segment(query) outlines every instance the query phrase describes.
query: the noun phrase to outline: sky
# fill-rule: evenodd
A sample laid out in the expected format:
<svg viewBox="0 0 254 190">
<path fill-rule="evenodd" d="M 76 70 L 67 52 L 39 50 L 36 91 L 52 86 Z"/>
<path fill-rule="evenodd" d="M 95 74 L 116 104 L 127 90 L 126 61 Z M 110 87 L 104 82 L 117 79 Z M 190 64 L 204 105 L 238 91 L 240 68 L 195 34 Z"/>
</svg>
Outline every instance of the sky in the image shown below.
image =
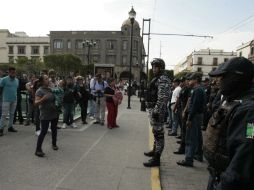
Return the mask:
<svg viewBox="0 0 254 190">
<path fill-rule="evenodd" d="M 2 0 L 0 8 L 0 29 L 7 29 L 12 33 L 19 31 L 24 31 L 30 36 L 46 36 L 50 31 L 59 30 L 110 30 L 119 31 L 124 20 L 128 19 L 128 14 L 132 5 L 137 13 L 136 19 L 142 27 L 142 20 L 151 18 L 151 33 L 169 33 L 203 35 L 212 35 L 213 39 L 207 38 L 203 38 L 172 36 L 159 36 L 151 35 L 150 44 L 150 60 L 155 57 L 160 57 L 165 60 L 167 69 L 171 69 L 178 63 L 182 61 L 195 50 L 210 48 L 211 49 L 222 49 L 225 51 L 236 51 L 237 46 L 254 39 L 254 0 L 154 0 L 56 0 L 11 0 L 13 1 Z M 148 32 L 148 26 L 145 24 L 144 31 Z M 147 52 L 147 39 L 144 39 L 145 46 Z"/>
</svg>

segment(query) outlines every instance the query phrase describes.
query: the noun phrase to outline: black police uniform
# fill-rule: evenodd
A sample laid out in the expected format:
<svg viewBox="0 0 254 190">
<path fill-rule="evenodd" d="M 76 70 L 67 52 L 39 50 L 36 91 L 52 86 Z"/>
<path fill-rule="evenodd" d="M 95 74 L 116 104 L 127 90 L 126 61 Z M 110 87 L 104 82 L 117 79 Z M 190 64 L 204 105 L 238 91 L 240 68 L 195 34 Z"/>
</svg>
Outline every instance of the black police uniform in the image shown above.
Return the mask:
<svg viewBox="0 0 254 190">
<path fill-rule="evenodd" d="M 214 113 L 209 121 L 207 130 L 205 134 L 203 151 L 209 165 L 210 177 L 207 190 L 254 190 L 254 90 L 252 81 L 254 77 L 254 65 L 248 60 L 241 57 L 231 59 L 220 68 L 213 71 L 208 75 L 213 76 L 222 76 L 220 90 L 223 95 L 223 99 L 217 111 Z"/>
</svg>

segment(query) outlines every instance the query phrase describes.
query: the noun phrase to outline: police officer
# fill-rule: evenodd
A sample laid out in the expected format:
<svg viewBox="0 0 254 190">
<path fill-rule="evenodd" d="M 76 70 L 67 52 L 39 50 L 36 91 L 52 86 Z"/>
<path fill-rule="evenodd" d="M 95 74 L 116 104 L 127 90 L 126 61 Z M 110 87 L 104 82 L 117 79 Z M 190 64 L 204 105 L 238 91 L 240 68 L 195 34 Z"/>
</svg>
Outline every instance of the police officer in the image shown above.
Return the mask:
<svg viewBox="0 0 254 190">
<path fill-rule="evenodd" d="M 160 157 L 162 153 L 164 146 L 164 132 L 163 123 L 167 107 L 167 103 L 169 99 L 170 89 L 170 80 L 167 75 L 164 74 L 165 67 L 165 63 L 162 59 L 158 58 L 154 58 L 151 63 L 153 71 L 154 77 L 150 83 L 148 93 L 147 99 L 147 103 L 149 111 L 150 121 L 151 124 L 154 137 L 154 141 L 153 150 L 144 153 L 145 156 L 152 157 L 149 161 L 144 163 L 145 168 L 146 167 L 151 167 L 160 166 Z"/>
<path fill-rule="evenodd" d="M 252 63 L 248 59 L 241 57 L 231 59 L 214 71 L 210 72 L 209 75 L 213 77 L 221 77 L 220 91 L 223 96 L 221 103 L 217 111 L 214 113 L 209 121 L 204 140 L 204 154 L 209 164 L 208 169 L 210 173 L 210 177 L 207 190 L 254 190 L 254 93 L 253 89 L 254 67 Z"/>
</svg>

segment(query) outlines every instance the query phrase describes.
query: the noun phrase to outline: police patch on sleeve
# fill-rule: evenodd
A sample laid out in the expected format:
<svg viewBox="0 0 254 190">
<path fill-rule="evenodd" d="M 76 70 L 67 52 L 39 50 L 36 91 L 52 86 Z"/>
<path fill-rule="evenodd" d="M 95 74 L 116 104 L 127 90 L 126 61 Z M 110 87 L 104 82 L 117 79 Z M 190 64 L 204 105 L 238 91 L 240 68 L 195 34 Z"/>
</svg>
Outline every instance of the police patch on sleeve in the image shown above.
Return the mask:
<svg viewBox="0 0 254 190">
<path fill-rule="evenodd" d="M 247 129 L 246 134 L 246 138 L 250 139 L 254 139 L 254 123 L 247 123 Z"/>
</svg>

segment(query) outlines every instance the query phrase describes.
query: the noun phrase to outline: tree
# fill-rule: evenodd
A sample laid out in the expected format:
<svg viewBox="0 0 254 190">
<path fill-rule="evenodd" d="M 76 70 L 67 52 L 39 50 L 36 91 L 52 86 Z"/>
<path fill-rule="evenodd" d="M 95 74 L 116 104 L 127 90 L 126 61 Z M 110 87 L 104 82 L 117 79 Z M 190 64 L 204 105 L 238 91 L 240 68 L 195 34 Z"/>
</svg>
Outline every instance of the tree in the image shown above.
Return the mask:
<svg viewBox="0 0 254 190">
<path fill-rule="evenodd" d="M 52 54 L 44 57 L 45 64 L 47 68 L 52 68 L 62 76 L 65 76 L 70 74 L 70 72 L 80 72 L 80 71 L 82 67 L 82 63 L 79 57 L 72 54 Z"/>
</svg>

